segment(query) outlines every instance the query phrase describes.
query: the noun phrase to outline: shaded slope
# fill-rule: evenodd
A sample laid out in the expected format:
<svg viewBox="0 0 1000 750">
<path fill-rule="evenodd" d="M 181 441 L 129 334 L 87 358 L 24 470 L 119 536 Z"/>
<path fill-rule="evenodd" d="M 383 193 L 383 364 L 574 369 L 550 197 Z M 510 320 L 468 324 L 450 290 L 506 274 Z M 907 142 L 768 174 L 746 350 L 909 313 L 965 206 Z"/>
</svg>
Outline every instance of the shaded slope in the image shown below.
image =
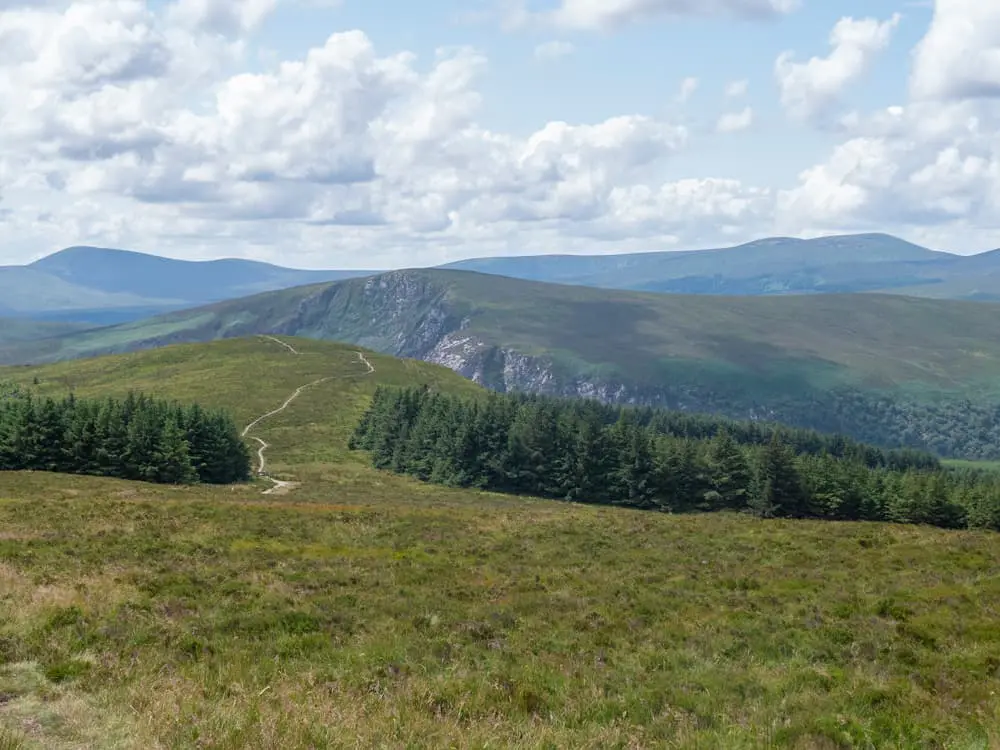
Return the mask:
<svg viewBox="0 0 1000 750">
<path fill-rule="evenodd" d="M 170 306 L 173 301 L 160 299 L 151 300 L 129 292 L 111 292 L 93 289 L 66 280 L 37 268 L 17 266 L 0 266 L 0 316 L 31 315 L 38 313 L 106 309 L 111 310 L 140 307 L 146 305 L 162 309 Z"/>
</svg>

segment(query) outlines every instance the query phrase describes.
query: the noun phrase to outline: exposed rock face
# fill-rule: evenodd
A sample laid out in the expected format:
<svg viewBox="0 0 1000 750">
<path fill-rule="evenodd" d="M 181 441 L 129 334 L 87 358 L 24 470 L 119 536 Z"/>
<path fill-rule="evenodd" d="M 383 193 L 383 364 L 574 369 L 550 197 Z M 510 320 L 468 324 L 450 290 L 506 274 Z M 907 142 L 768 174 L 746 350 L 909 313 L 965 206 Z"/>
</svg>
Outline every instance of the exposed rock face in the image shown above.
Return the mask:
<svg viewBox="0 0 1000 750">
<path fill-rule="evenodd" d="M 301 300 L 274 331 L 349 341 L 383 352 L 442 365 L 483 386 L 501 392 L 515 391 L 559 396 L 592 398 L 608 403 L 658 406 L 686 410 L 703 410 L 712 408 L 713 394 L 697 385 L 673 383 L 644 384 L 610 376 L 591 377 L 575 374 L 546 355 L 529 354 L 510 346 L 499 346 L 478 330 L 469 310 L 449 295 L 448 285 L 422 271 L 396 271 L 354 283 L 322 288 Z M 775 416 L 770 410 L 754 408 L 735 417 L 771 419 Z"/>
<path fill-rule="evenodd" d="M 496 346 L 476 330 L 470 317 L 449 297 L 448 290 L 418 271 L 402 271 L 368 279 L 362 285 L 338 286 L 306 304 L 289 326 L 299 329 L 313 329 L 324 321 L 336 321 L 337 338 L 347 338 L 344 333 L 357 332 L 350 339 L 362 345 L 399 356 L 415 358 L 444 366 L 486 387 L 502 392 L 517 391 L 550 395 L 587 397 L 610 403 L 661 405 L 676 408 L 697 408 L 699 397 L 695 394 L 684 394 L 677 388 L 640 386 L 612 378 L 594 379 L 575 377 L 565 372 L 549 357 L 528 354 L 509 347 Z"/>
</svg>

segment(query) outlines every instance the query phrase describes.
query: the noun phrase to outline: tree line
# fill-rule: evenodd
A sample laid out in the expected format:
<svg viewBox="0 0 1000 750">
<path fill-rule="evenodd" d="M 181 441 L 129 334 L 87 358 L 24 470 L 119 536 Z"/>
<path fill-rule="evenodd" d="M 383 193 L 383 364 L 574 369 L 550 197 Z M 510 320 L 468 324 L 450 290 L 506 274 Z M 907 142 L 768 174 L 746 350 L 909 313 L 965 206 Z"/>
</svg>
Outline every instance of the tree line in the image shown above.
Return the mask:
<svg viewBox="0 0 1000 750">
<path fill-rule="evenodd" d="M 251 465 L 249 453 L 232 418 L 222 411 L 207 410 L 197 405 L 185 406 L 133 393 L 122 399 L 86 400 L 70 396 L 60 400 L 37 397 L 26 391 L 7 388 L 0 397 L 0 470 L 31 470 L 103 476 L 159 483 L 183 484 L 199 482 L 221 484 L 243 481 L 250 477 Z"/>
<path fill-rule="evenodd" d="M 673 512 L 743 510 L 760 516 L 921 523 L 951 528 L 970 527 L 1000 529 L 1000 480 L 990 473 L 948 471 L 931 455 L 914 450 L 892 451 L 867 446 L 843 437 L 656 410 L 606 406 L 594 401 L 492 393 L 480 400 L 468 400 L 424 388 L 394 389 L 380 388 L 352 436 L 350 448 L 368 451 L 375 467 L 442 484 L 575 501 Z"/>
</svg>

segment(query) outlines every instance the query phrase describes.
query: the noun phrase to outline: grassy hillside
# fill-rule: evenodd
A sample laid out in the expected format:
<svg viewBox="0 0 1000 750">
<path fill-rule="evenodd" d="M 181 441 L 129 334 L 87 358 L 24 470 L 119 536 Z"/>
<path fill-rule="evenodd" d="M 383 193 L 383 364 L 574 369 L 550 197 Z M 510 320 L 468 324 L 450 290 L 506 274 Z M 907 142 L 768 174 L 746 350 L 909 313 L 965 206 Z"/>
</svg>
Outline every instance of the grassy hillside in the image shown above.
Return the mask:
<svg viewBox="0 0 1000 750">
<path fill-rule="evenodd" d="M 442 363 L 493 388 L 587 395 L 724 414 L 736 418 L 768 418 L 828 431 L 841 431 L 881 445 L 906 445 L 967 458 L 1000 458 L 1000 427 L 993 412 L 1000 403 L 1000 343 L 995 334 L 1000 318 L 1000 305 L 870 294 L 767 297 L 724 297 L 650 294 L 537 283 L 466 272 L 433 270 L 396 272 L 376 277 L 284 290 L 119 326 L 36 342 L 0 351 L 8 362 L 42 361 L 268 332 L 354 342 L 371 349 Z"/>
<path fill-rule="evenodd" d="M 377 384 L 428 382 L 446 390 L 476 388 L 444 369 L 372 354 L 370 375 L 350 347 L 289 339 L 298 356 L 271 340 L 247 339 L 50 366 L 0 371 L 0 379 L 38 380 L 44 392 L 121 393 L 132 387 L 231 408 L 243 421 L 281 404 L 292 390 L 319 377 L 335 377 L 309 390 L 260 429 L 281 472 L 304 483 L 285 497 L 262 496 L 264 486 L 176 488 L 40 474 L 0 475 L 0 746 L 7 748 L 485 747 L 970 748 L 997 744 L 1000 629 L 991 613 L 1000 605 L 1000 549 L 992 535 L 861 524 L 759 522 L 736 516 L 680 517 L 454 491 L 375 473 L 346 449 L 347 435 Z"/>
</svg>

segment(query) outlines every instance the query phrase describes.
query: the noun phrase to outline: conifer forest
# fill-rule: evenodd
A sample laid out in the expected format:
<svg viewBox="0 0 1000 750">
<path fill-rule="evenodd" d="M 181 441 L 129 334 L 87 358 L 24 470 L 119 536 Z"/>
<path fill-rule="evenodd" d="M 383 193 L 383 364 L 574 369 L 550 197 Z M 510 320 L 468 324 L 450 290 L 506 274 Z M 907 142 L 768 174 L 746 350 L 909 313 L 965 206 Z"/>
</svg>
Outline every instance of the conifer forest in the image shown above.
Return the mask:
<svg viewBox="0 0 1000 750">
<path fill-rule="evenodd" d="M 225 484 L 248 479 L 251 471 L 250 455 L 232 419 L 225 412 L 208 410 L 196 405 L 186 406 L 154 399 L 142 394 L 130 394 L 124 399 L 85 400 L 70 396 L 60 400 L 36 397 L 29 392 L 6 388 L 0 398 L 0 471 L 32 470 L 101 476 L 168 484 L 206 483 Z"/>
<path fill-rule="evenodd" d="M 863 444 L 841 436 L 764 424 L 739 422 L 662 410 L 607 406 L 593 401 L 499 394 L 473 400 L 428 390 L 380 388 L 352 437 L 350 448 L 369 451 L 373 466 L 434 483 L 581 502 L 672 512 L 743 511 L 760 516 L 915 523 L 951 528 L 1000 528 L 1000 480 L 985 471 L 944 468 L 934 455 L 912 450 L 888 450 Z"/>
</svg>

